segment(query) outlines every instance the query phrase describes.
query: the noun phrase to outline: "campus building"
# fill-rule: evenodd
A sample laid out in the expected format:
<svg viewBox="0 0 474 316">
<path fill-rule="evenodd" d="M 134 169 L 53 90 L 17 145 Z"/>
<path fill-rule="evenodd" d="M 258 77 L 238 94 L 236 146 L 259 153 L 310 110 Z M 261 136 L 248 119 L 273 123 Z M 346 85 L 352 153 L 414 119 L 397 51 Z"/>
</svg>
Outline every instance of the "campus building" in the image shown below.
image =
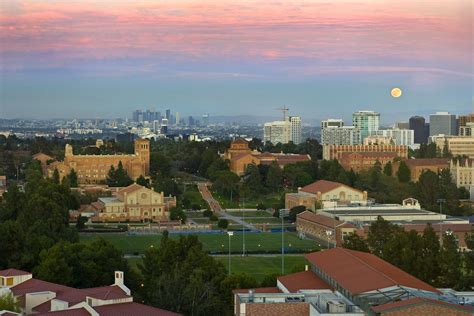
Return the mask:
<svg viewBox="0 0 474 316">
<path fill-rule="evenodd" d="M 305 257 L 311 265 L 304 271 L 278 277 L 275 287 L 234 290 L 234 315 L 243 316 L 276 316 L 291 315 L 298 316 L 339 315 L 357 316 L 374 315 L 446 315 L 465 316 L 473 314 L 474 292 L 458 292 L 451 289 L 437 289 L 372 254 L 341 248 L 334 248 L 328 250 L 306 254 Z"/>
<path fill-rule="evenodd" d="M 286 165 L 306 161 L 310 161 L 311 159 L 309 155 L 274 153 L 262 153 L 255 150 L 251 150 L 247 141 L 243 139 L 237 139 L 231 142 L 230 148 L 222 155 L 222 158 L 229 161 L 230 166 L 230 170 L 238 175 L 244 174 L 248 165 L 253 164 L 257 165 L 264 164 L 268 165 L 274 162 L 278 164 L 282 168 Z"/>
<path fill-rule="evenodd" d="M 435 173 L 438 173 L 444 170 L 449 168 L 449 159 L 443 158 L 421 158 L 417 159 L 408 159 L 402 160 L 408 167 L 410 171 L 411 181 L 417 182 L 422 173 L 426 171 L 431 171 Z M 398 161 L 393 163 L 392 175 L 396 176 L 398 170 L 400 165 L 401 161 Z"/>
<path fill-rule="evenodd" d="M 463 187 L 469 191 L 471 196 L 470 195 L 471 200 L 474 200 L 474 159 L 461 159 L 463 158 L 457 159 L 456 158 L 451 160 L 450 165 L 450 169 L 452 177 L 454 182 L 458 188 Z"/>
<path fill-rule="evenodd" d="M 21 305 L 22 313 L 16 313 L 5 311 L 0 311 L 0 315 L 11 316 L 17 315 L 54 316 L 114 316 L 118 315 L 125 316 L 145 315 L 154 316 L 177 316 L 178 314 L 168 311 L 134 302 L 130 290 L 124 283 L 124 273 L 120 271 L 115 271 L 115 281 L 113 285 L 90 288 L 78 289 L 33 278 L 32 273 L 14 269 L 0 270 L 0 293 L 2 295 L 11 293 Z"/>
<path fill-rule="evenodd" d="M 353 113 L 353 126 L 357 128 L 360 132 L 361 141 L 362 141 L 374 131 L 379 130 L 380 120 L 380 113 L 372 111 L 360 111 Z"/>
<path fill-rule="evenodd" d="M 150 161 L 150 145 L 148 140 L 140 139 L 136 139 L 134 145 L 134 154 L 100 155 L 74 155 L 72 145 L 66 143 L 65 150 L 65 157 L 63 162 L 56 161 L 49 163 L 51 160 L 49 156 L 41 154 L 34 157 L 35 159 L 39 160 L 46 176 L 51 177 L 57 168 L 61 178 L 67 176 L 73 168 L 77 174 L 78 184 L 94 184 L 105 183 L 111 166 L 117 168 L 120 162 L 130 178 L 136 179 L 142 175 L 146 177 L 149 175 Z"/>
<path fill-rule="evenodd" d="M 358 171 L 370 169 L 377 161 L 384 165 L 388 162 L 393 160 L 398 157 L 404 159 L 408 158 L 408 147 L 401 145 L 323 145 L 323 159 L 327 160 L 331 160 L 335 159 L 338 160 L 342 167 L 347 170 L 353 169 L 354 171 Z"/>
<path fill-rule="evenodd" d="M 340 203 L 350 203 L 367 204 L 367 192 L 358 190 L 344 184 L 336 182 L 324 180 L 320 180 L 301 188 L 299 188 L 297 193 L 287 193 L 285 196 L 285 208 L 290 209 L 296 206 L 302 205 L 311 210 L 315 210 L 320 207 L 331 204 L 332 205 L 336 199 Z"/>
<path fill-rule="evenodd" d="M 456 136 L 440 135 L 430 137 L 431 141 L 435 143 L 437 147 L 440 151 L 444 151 L 443 150 L 446 145 L 448 150 L 449 150 L 453 157 L 460 156 L 466 156 L 469 158 L 474 159 L 474 136 Z"/>
<path fill-rule="evenodd" d="M 322 128 L 321 133 L 321 145 L 355 145 L 361 143 L 359 130 L 353 126 L 337 126 L 331 125 L 330 126 L 331 122 L 326 122 L 326 127 Z"/>
<path fill-rule="evenodd" d="M 176 197 L 164 197 L 163 192 L 156 192 L 137 184 L 133 184 L 120 190 L 112 197 L 100 197 L 97 204 L 98 211 L 95 220 L 102 221 L 122 222 L 131 221 L 150 222 L 169 221 L 169 209 L 176 206 Z"/>
<path fill-rule="evenodd" d="M 392 139 L 394 145 L 404 145 L 413 148 L 415 143 L 414 138 L 414 130 L 409 129 L 405 129 L 394 128 L 390 129 L 382 129 L 375 131 L 373 131 L 369 134 L 372 136 L 379 136 L 388 137 L 388 138 Z"/>
</svg>

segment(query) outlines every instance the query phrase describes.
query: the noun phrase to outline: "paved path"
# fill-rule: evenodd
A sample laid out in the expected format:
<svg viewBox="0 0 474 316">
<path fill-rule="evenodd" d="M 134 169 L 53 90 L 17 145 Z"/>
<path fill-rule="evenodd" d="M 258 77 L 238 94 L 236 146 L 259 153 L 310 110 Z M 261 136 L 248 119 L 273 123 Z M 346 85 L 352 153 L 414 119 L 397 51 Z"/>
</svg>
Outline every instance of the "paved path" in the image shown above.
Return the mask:
<svg viewBox="0 0 474 316">
<path fill-rule="evenodd" d="M 203 198 L 209 205 L 212 211 L 217 213 L 220 217 L 237 223 L 253 231 L 258 231 L 254 225 L 250 224 L 245 221 L 240 217 L 232 215 L 226 212 L 220 205 L 218 201 L 214 199 L 211 193 L 208 188 L 208 183 L 198 183 L 197 185 L 198 189 L 201 194 Z"/>
</svg>

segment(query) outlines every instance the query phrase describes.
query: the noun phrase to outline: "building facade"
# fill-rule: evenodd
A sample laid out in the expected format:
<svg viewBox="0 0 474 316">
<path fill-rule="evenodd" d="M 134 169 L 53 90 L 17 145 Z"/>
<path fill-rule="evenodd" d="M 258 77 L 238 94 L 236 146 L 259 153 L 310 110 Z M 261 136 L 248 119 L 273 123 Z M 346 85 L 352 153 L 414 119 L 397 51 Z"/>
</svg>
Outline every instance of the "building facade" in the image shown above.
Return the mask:
<svg viewBox="0 0 474 316">
<path fill-rule="evenodd" d="M 45 176 L 51 177 L 57 168 L 61 178 L 68 175 L 73 168 L 77 174 L 78 183 L 83 184 L 94 184 L 105 183 L 111 166 L 117 168 L 120 162 L 130 178 L 135 179 L 141 176 L 149 176 L 150 156 L 150 147 L 149 140 L 139 139 L 134 142 L 134 154 L 102 155 L 74 155 L 72 145 L 68 144 L 65 147 L 65 156 L 64 161 L 60 162 L 56 161 L 49 164 L 45 164 L 40 160 L 45 171 Z"/>
<path fill-rule="evenodd" d="M 396 145 L 406 145 L 404 146 L 414 147 L 415 142 L 414 139 L 414 130 L 408 129 L 404 129 L 395 128 L 391 129 L 386 129 L 374 131 L 369 134 L 372 136 L 376 136 L 374 135 L 388 137 L 392 139 L 393 139 L 393 144 Z"/>
<path fill-rule="evenodd" d="M 321 121 L 321 129 L 322 129 L 330 127 L 343 127 L 344 125 L 344 121 L 341 119 L 329 119 Z"/>
<path fill-rule="evenodd" d="M 431 137 L 430 138 L 432 142 L 436 143 L 437 148 L 442 152 L 446 144 L 448 148 L 453 157 L 460 156 L 466 156 L 469 158 L 474 159 L 474 136 L 453 136 L 440 135 Z"/>
<path fill-rule="evenodd" d="M 321 145 L 355 145 L 361 143 L 359 130 L 353 126 L 328 126 L 321 129 Z"/>
<path fill-rule="evenodd" d="M 453 180 L 458 188 L 463 187 L 470 192 L 470 196 L 471 200 L 474 200 L 474 159 L 465 159 L 461 158 L 457 159 L 455 158 L 450 161 L 450 170 Z"/>
<path fill-rule="evenodd" d="M 459 126 L 459 136 L 469 136 L 474 137 L 474 132 L 473 134 L 474 128 L 474 122 L 467 122 L 466 125 L 462 126 Z"/>
<path fill-rule="evenodd" d="M 417 182 L 422 173 L 426 171 L 431 171 L 435 173 L 438 173 L 445 169 L 449 169 L 449 159 L 443 158 L 421 158 L 417 159 L 407 159 L 403 160 L 410 170 L 411 182 Z M 393 162 L 392 171 L 393 176 L 395 176 L 399 168 L 401 161 Z"/>
<path fill-rule="evenodd" d="M 358 190 L 341 183 L 324 180 L 320 180 L 301 188 L 299 188 L 297 193 L 287 193 L 285 196 L 285 208 L 290 209 L 296 206 L 302 205 L 309 209 L 314 211 L 319 207 L 323 207 L 326 205 L 335 203 L 331 201 L 337 200 L 337 203 L 348 203 L 367 204 L 367 192 Z"/>
<path fill-rule="evenodd" d="M 425 122 L 425 118 L 420 116 L 414 116 L 409 119 L 409 129 L 410 129 L 414 131 L 414 142 L 417 144 L 424 144 L 428 142 L 429 130 L 429 126 L 430 125 Z"/>
<path fill-rule="evenodd" d="M 264 123 L 264 142 L 269 142 L 273 144 L 279 144 L 277 143 L 285 144 L 289 143 L 291 140 L 292 131 L 291 126 L 291 121 L 273 121 L 275 122 Z"/>
<path fill-rule="evenodd" d="M 98 201 L 100 204 L 97 220 L 105 222 L 124 222 L 128 221 L 139 222 L 156 222 L 169 220 L 169 209 L 176 206 L 176 197 L 165 198 L 163 192 L 159 193 L 137 184 L 133 184 L 120 190 L 112 197 L 101 197 Z"/>
<path fill-rule="evenodd" d="M 457 135 L 458 131 L 457 124 L 456 115 L 452 114 L 448 112 L 438 112 L 430 115 L 430 136 L 439 135 L 443 134 L 444 135 Z"/>
<path fill-rule="evenodd" d="M 291 129 L 291 140 L 294 144 L 298 144 L 302 143 L 302 131 L 301 118 L 298 116 L 290 116 L 289 121 L 290 119 Z"/>
<path fill-rule="evenodd" d="M 353 113 L 353 123 L 352 125 L 359 129 L 360 133 L 361 141 L 365 140 L 365 137 L 369 136 L 371 132 L 379 129 L 380 123 L 380 114 L 376 112 L 372 111 L 360 111 Z"/>
</svg>

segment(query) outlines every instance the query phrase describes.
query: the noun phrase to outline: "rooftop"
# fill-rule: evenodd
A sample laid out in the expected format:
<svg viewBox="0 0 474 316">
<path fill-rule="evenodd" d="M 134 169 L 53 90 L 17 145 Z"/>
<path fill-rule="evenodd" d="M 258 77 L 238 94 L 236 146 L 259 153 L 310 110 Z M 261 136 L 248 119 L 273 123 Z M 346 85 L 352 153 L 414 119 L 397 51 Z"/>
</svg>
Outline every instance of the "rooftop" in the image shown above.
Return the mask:
<svg viewBox="0 0 474 316">
<path fill-rule="evenodd" d="M 12 276 L 29 275 L 32 273 L 16 269 L 7 269 L 5 270 L 0 270 L 0 276 L 7 277 Z"/>
<path fill-rule="evenodd" d="M 279 277 L 278 276 L 278 281 L 291 293 L 296 293 L 301 290 L 310 290 L 325 289 L 332 290 L 333 288 L 315 274 L 313 271 L 309 270 L 310 271 L 305 271 L 291 274 Z"/>
<path fill-rule="evenodd" d="M 341 248 L 332 248 L 332 249 L 320 252 L 316 252 L 305 255 L 305 258 L 345 289 L 353 295 L 394 286 L 402 286 L 437 293 L 441 293 L 430 285 L 416 278 L 396 267 L 372 254 Z"/>
<path fill-rule="evenodd" d="M 341 183 L 325 180 L 320 180 L 299 189 L 299 191 L 308 193 L 317 194 L 319 191 L 323 194 L 330 191 L 340 187 L 342 186 L 345 187 L 358 191 L 362 194 L 362 191 L 357 190 L 346 185 Z"/>
</svg>

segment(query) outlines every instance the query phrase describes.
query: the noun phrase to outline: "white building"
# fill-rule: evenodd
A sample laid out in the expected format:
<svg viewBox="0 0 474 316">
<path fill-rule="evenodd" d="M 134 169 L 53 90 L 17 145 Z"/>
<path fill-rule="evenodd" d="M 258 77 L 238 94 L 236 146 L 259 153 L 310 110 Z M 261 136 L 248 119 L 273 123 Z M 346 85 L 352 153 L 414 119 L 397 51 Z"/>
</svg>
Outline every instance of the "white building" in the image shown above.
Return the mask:
<svg viewBox="0 0 474 316">
<path fill-rule="evenodd" d="M 321 121 L 321 129 L 322 129 L 330 127 L 343 127 L 344 125 L 344 121 L 341 119 L 329 119 Z"/>
<path fill-rule="evenodd" d="M 353 114 L 353 126 L 359 129 L 361 137 L 361 142 L 366 137 L 370 135 L 372 131 L 376 131 L 379 129 L 380 121 L 380 114 L 376 112 L 372 111 L 359 111 L 354 113 Z"/>
<path fill-rule="evenodd" d="M 370 136 L 382 136 L 392 138 L 395 145 L 405 145 L 410 147 L 413 148 L 414 144 L 414 130 L 406 129 L 393 128 L 391 129 L 378 130 L 370 132 Z"/>
<path fill-rule="evenodd" d="M 264 123 L 264 142 L 271 142 L 272 144 L 276 144 L 280 143 L 285 144 L 289 143 L 292 139 L 291 126 L 291 121 L 273 121 L 275 122 Z"/>
<path fill-rule="evenodd" d="M 353 126 L 334 126 L 328 125 L 328 127 L 323 128 L 321 131 L 321 145 L 355 145 L 361 143 L 360 134 L 359 130 Z"/>
<path fill-rule="evenodd" d="M 457 124 L 456 115 L 452 114 L 448 112 L 438 112 L 430 115 L 430 136 L 433 136 L 441 134 L 450 135 L 456 135 L 458 131 Z"/>
<path fill-rule="evenodd" d="M 291 141 L 295 144 L 300 144 L 302 141 L 302 133 L 301 118 L 298 116 L 290 116 L 291 132 Z"/>
</svg>

